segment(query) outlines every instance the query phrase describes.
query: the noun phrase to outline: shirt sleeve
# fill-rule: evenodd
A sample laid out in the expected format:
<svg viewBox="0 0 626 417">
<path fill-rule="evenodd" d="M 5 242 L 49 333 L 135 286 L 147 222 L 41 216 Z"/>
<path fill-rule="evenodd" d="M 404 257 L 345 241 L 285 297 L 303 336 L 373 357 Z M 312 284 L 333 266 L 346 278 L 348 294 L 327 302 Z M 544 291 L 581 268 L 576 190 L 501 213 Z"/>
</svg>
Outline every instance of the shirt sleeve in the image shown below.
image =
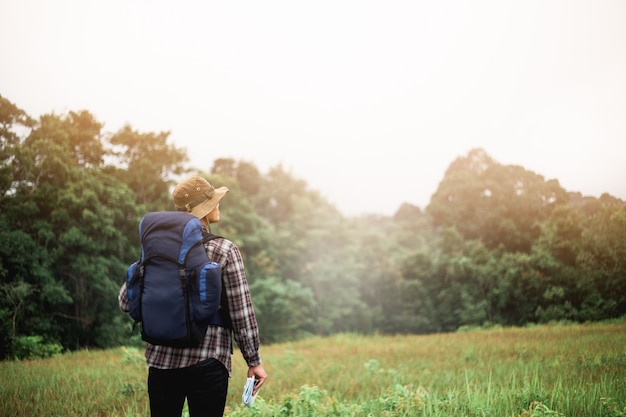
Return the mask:
<svg viewBox="0 0 626 417">
<path fill-rule="evenodd" d="M 125 312 L 129 312 L 129 308 L 128 295 L 127 291 L 126 282 L 124 282 L 121 287 L 118 294 L 118 302 L 120 310 L 124 311 Z"/>
<path fill-rule="evenodd" d="M 242 257 L 237 245 L 232 244 L 227 253 L 227 261 L 224 270 L 224 284 L 229 305 L 229 310 L 233 328 L 234 337 L 248 366 L 255 366 L 261 363 L 259 352 L 260 341 L 257 322 L 250 294 Z"/>
</svg>

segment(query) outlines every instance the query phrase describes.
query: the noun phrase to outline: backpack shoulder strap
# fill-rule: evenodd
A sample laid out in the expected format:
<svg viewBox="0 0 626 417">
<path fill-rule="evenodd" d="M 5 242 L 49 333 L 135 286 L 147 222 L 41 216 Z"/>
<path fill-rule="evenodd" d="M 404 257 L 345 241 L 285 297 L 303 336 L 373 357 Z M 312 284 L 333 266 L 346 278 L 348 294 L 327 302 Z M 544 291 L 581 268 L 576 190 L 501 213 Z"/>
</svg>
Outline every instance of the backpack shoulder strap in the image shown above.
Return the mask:
<svg viewBox="0 0 626 417">
<path fill-rule="evenodd" d="M 203 233 L 202 242 L 205 243 L 216 238 L 220 238 L 223 236 L 216 235 L 209 233 L 204 230 L 203 229 Z"/>
</svg>

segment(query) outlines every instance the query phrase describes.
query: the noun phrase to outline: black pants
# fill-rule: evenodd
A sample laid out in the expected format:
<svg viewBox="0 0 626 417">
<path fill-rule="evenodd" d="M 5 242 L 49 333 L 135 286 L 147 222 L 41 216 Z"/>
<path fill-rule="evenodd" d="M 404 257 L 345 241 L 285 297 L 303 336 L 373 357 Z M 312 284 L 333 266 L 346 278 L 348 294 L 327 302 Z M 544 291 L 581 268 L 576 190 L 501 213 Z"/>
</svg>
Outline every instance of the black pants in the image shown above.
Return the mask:
<svg viewBox="0 0 626 417">
<path fill-rule="evenodd" d="M 190 417 L 219 417 L 223 416 L 228 390 L 228 371 L 218 360 L 210 359 L 192 367 L 176 369 L 164 369 L 150 368 L 148 378 L 148 389 L 150 404 L 151 417 L 181 417 L 185 399 L 187 400 Z"/>
</svg>

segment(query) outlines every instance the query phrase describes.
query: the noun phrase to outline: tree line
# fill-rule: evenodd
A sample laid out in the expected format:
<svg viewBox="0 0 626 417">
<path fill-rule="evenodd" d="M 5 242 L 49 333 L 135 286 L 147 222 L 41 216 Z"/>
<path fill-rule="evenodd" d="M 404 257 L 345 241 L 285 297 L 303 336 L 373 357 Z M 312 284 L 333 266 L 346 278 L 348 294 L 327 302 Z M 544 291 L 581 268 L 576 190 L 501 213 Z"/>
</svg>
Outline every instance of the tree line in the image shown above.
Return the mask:
<svg viewBox="0 0 626 417">
<path fill-rule="evenodd" d="M 183 175 L 204 174 L 212 183 L 229 186 L 231 193 L 223 201 L 223 218 L 211 230 L 236 242 L 242 250 L 264 344 L 292 340 L 310 335 L 328 335 L 339 332 L 380 333 L 426 333 L 454 331 L 464 326 L 517 325 L 555 321 L 597 321 L 626 314 L 626 203 L 612 196 L 585 197 L 520 166 L 499 164 L 480 148 L 452 161 L 426 208 L 403 203 L 393 216 L 370 215 L 347 218 L 305 182 L 278 165 L 263 173 L 251 162 L 218 157 L 203 167 L 189 167 L 186 151 L 169 143 L 169 132 L 138 132 L 128 125 L 113 133 L 103 132 L 103 125 L 87 110 L 33 117 L 0 95 L 0 358 L 20 356 L 24 346 L 52 351 L 110 347 L 140 342 L 137 334 L 131 335 L 131 319 L 117 308 L 117 292 L 125 276 L 127 266 L 139 257 L 138 222 L 147 211 L 173 210 L 169 190 Z"/>
</svg>

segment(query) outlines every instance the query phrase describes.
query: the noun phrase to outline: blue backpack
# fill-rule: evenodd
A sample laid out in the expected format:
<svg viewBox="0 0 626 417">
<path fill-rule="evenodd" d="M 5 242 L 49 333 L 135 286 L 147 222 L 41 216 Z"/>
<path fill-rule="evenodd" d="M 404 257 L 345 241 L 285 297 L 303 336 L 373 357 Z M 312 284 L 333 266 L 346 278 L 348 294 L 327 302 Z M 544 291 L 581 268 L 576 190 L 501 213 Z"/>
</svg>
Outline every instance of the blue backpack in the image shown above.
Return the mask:
<svg viewBox="0 0 626 417">
<path fill-rule="evenodd" d="M 203 339 L 209 324 L 227 327 L 228 317 L 226 302 L 222 303 L 223 296 L 222 287 L 222 272 L 220 264 L 209 260 L 203 243 L 218 236 L 206 234 L 199 219 L 189 213 L 168 211 L 169 212 L 152 212 L 145 215 L 138 226 L 141 244 L 141 259 L 128 267 L 126 281 L 130 314 L 136 324 L 141 323 L 142 339 L 152 344 L 176 347 L 191 347 L 199 345 Z M 221 304 L 225 305 L 226 312 L 221 311 Z"/>
</svg>

